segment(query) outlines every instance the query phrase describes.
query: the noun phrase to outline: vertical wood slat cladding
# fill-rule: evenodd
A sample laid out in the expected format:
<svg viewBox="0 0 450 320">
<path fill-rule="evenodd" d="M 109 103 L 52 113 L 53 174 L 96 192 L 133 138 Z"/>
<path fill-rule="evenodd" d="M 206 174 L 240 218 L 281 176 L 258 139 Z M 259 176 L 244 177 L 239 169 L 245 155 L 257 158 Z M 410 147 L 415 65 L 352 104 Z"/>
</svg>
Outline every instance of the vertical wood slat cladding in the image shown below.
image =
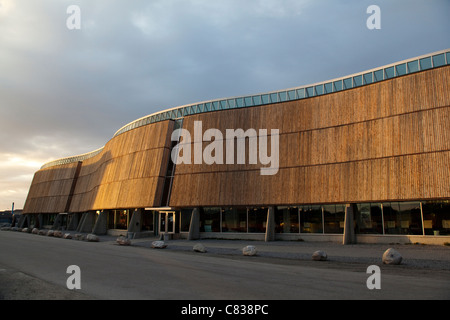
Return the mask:
<svg viewBox="0 0 450 320">
<path fill-rule="evenodd" d="M 159 123 L 140 127 L 122 134 L 110 140 L 100 154 L 83 162 L 79 178 L 74 193 L 70 212 L 80 212 L 94 210 L 126 208 L 136 208 L 150 206 L 160 206 L 164 177 L 170 151 L 170 136 L 173 130 L 173 122 L 166 121 Z"/>
<path fill-rule="evenodd" d="M 79 167 L 79 163 L 73 163 L 55 167 L 49 168 L 36 172 L 33 179 L 23 210 L 25 214 L 48 213 L 56 213 L 65 212 L 70 201 L 70 197 Z"/>
<path fill-rule="evenodd" d="M 148 206 L 158 206 L 161 198 L 164 177 L 170 151 L 170 135 L 173 130 L 173 122 L 167 121 L 138 128 L 117 136 L 108 142 L 101 153 L 94 157 L 86 160 L 82 163 L 75 184 L 73 183 L 78 163 L 53 167 L 38 171 L 33 180 L 24 210 L 25 213 L 58 213 L 67 211 L 67 205 L 70 204 L 68 212 L 82 212 L 94 210 L 122 208 L 136 208 Z"/>
<path fill-rule="evenodd" d="M 174 179 L 170 205 L 174 207 L 189 206 L 296 204 L 361 202 L 370 201 L 450 198 L 450 80 L 450 67 L 447 66 L 329 95 L 272 105 L 194 115 L 185 118 L 184 127 L 192 134 L 195 121 L 202 121 L 203 131 L 214 127 L 225 133 L 227 129 L 280 129 L 280 172 L 275 176 L 261 177 L 258 165 L 178 165 Z"/>
</svg>

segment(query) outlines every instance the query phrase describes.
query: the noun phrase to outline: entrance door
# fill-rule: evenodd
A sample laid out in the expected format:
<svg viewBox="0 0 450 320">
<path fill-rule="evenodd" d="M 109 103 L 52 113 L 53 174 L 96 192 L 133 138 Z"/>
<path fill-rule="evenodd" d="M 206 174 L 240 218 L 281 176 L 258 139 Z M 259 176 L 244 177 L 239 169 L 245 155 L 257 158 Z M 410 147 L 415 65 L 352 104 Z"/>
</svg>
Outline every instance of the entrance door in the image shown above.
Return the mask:
<svg viewBox="0 0 450 320">
<path fill-rule="evenodd" d="M 175 212 L 160 212 L 159 226 L 159 230 L 160 234 L 166 233 L 173 234 L 175 233 Z"/>
</svg>

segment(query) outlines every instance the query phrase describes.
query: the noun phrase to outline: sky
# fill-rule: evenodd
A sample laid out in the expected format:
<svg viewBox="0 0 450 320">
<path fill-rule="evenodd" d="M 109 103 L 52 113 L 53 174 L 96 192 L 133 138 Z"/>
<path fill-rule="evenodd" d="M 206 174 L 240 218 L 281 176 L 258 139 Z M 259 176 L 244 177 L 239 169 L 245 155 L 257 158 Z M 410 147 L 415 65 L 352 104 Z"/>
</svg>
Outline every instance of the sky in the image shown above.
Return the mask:
<svg viewBox="0 0 450 320">
<path fill-rule="evenodd" d="M 14 201 L 16 210 L 23 207 L 34 173 L 47 161 L 89 152 L 104 146 L 121 127 L 141 117 L 170 108 L 206 100 L 254 94 L 295 87 L 345 76 L 432 52 L 450 48 L 450 0 L 444 0 L 340 0 L 101 0 L 0 0 L 0 210 L 10 210 Z M 369 30 L 366 22 L 372 16 L 366 12 L 370 5 L 379 5 L 381 29 Z M 72 5 L 79 6 L 79 16 L 67 9 Z M 80 28 L 68 28 L 78 22 Z"/>
</svg>

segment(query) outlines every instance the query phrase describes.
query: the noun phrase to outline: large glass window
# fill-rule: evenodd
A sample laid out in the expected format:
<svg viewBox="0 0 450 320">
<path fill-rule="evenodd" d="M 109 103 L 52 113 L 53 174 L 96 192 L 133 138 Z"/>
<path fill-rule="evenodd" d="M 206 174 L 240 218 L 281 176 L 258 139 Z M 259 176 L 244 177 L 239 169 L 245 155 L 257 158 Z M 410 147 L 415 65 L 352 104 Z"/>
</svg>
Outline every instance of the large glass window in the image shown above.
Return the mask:
<svg viewBox="0 0 450 320">
<path fill-rule="evenodd" d="M 222 211 L 222 232 L 247 232 L 247 208 L 227 208 Z"/>
<path fill-rule="evenodd" d="M 422 203 L 423 219 L 423 224 L 425 235 L 450 235 L 450 201 L 428 201 Z"/>
<path fill-rule="evenodd" d="M 413 73 L 419 71 L 419 64 L 418 60 L 415 60 L 407 63 L 408 71 L 409 73 Z"/>
<path fill-rule="evenodd" d="M 252 209 L 248 209 L 248 232 L 251 233 L 265 233 L 266 231 L 267 215 L 268 209 L 266 208 L 256 208 Z"/>
<path fill-rule="evenodd" d="M 436 67 L 442 66 L 445 65 L 445 56 L 444 54 L 441 54 L 433 56 L 433 66 Z"/>
<path fill-rule="evenodd" d="M 343 234 L 344 230 L 345 218 L 345 206 L 341 205 L 324 205 L 323 208 L 324 230 L 325 233 L 336 234 Z"/>
<path fill-rule="evenodd" d="M 400 225 L 402 234 L 417 235 L 423 235 L 422 222 L 421 211 L 419 202 L 399 202 Z"/>
<path fill-rule="evenodd" d="M 401 64 L 396 66 L 396 72 L 397 76 L 405 75 L 406 73 L 406 64 Z"/>
<path fill-rule="evenodd" d="M 378 70 L 374 72 L 374 80 L 375 82 L 384 80 L 384 71 L 382 70 Z"/>
<path fill-rule="evenodd" d="M 356 232 L 359 234 L 383 234 L 383 225 L 382 208 L 380 203 L 364 203 L 357 205 L 358 211 L 356 217 Z"/>
<path fill-rule="evenodd" d="M 395 72 L 394 67 L 390 67 L 385 69 L 385 79 L 389 79 L 395 77 Z"/>
<path fill-rule="evenodd" d="M 322 216 L 322 210 L 321 206 L 304 206 L 300 208 L 300 213 L 301 233 L 323 233 Z"/>
<path fill-rule="evenodd" d="M 154 211 L 149 211 L 145 210 L 143 213 L 142 223 L 142 227 L 141 230 L 144 231 L 154 231 Z"/>
<path fill-rule="evenodd" d="M 422 226 L 421 219 L 420 202 L 394 202 L 390 203 L 383 203 L 383 211 L 385 227 L 385 234 L 407 234 L 411 235 L 418 234 L 422 234 Z"/>
<path fill-rule="evenodd" d="M 432 64 L 431 57 L 426 57 L 428 58 L 424 58 L 419 60 L 420 64 L 421 71 L 422 70 L 426 70 L 432 68 Z"/>
<path fill-rule="evenodd" d="M 111 210 L 108 214 L 108 228 L 111 229 L 127 230 L 128 228 L 129 216 L 129 210 Z"/>
<path fill-rule="evenodd" d="M 200 215 L 200 232 L 220 232 L 220 208 L 211 207 L 209 208 L 203 208 Z"/>
<path fill-rule="evenodd" d="M 288 207 L 280 206 L 275 209 L 275 233 L 299 233 L 300 229 L 299 228 L 299 211 L 297 207 Z"/>
<path fill-rule="evenodd" d="M 180 232 L 189 232 L 190 225 L 192 214 L 193 209 L 182 209 L 180 213 Z"/>
</svg>

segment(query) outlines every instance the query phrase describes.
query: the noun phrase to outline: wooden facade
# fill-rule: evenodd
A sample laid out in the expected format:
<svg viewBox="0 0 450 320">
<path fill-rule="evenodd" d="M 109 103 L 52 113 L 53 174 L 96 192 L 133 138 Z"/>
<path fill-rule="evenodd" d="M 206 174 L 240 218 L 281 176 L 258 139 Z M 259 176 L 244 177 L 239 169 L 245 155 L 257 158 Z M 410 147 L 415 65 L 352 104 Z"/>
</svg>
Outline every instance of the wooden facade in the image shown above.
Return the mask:
<svg viewBox="0 0 450 320">
<path fill-rule="evenodd" d="M 259 164 L 226 165 L 186 164 L 176 166 L 169 206 L 176 208 L 207 206 L 256 206 L 370 202 L 439 199 L 450 199 L 450 65 L 352 89 L 311 98 L 268 105 L 203 113 L 184 117 L 183 127 L 193 134 L 195 121 L 202 121 L 203 131 L 213 128 L 225 133 L 227 129 L 257 129 L 279 129 L 279 172 L 272 176 L 262 176 Z M 83 162 L 53 167 L 38 171 L 34 177 L 23 213 L 85 212 L 94 210 L 156 207 L 160 206 L 171 148 L 171 136 L 175 121 L 168 120 L 133 129 L 111 139 L 100 154 Z"/>
<path fill-rule="evenodd" d="M 174 207 L 217 206 L 253 206 L 315 204 L 417 200 L 450 198 L 450 67 L 447 66 L 337 93 L 279 104 L 201 114 L 184 118 L 184 128 L 193 133 L 195 121 L 202 121 L 203 131 L 214 127 L 224 132 L 228 129 L 279 129 L 280 169 L 276 176 L 260 176 L 260 165 L 177 165 L 170 204 Z"/>
</svg>

